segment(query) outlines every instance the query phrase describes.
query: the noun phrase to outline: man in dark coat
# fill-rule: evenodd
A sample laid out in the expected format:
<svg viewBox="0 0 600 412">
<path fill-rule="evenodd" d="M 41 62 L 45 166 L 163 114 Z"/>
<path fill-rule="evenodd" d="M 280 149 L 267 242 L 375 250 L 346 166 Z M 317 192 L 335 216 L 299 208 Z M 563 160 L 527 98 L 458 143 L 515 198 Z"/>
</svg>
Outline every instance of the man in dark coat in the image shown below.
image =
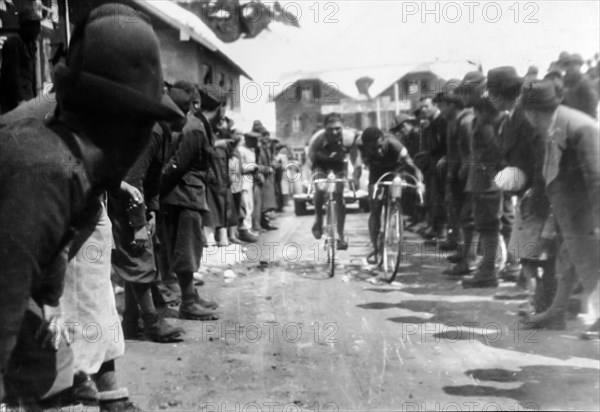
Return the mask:
<svg viewBox="0 0 600 412">
<path fill-rule="evenodd" d="M 597 118 L 598 114 L 598 105 L 599 99 L 598 92 L 593 82 L 587 75 L 582 73 L 583 58 L 578 54 L 572 54 L 565 60 L 565 68 L 566 72 L 564 78 L 564 85 L 565 87 L 563 105 L 576 109 L 585 113 L 593 118 Z"/>
<path fill-rule="evenodd" d="M 548 80 L 533 83 L 523 90 L 522 102 L 526 117 L 544 137 L 545 150 L 542 171 L 547 195 L 553 209 L 562 243 L 559 254 L 558 286 L 552 305 L 543 313 L 531 316 L 527 320 L 532 327 L 558 329 L 565 329 L 565 314 L 569 298 L 579 278 L 586 294 L 591 294 L 597 286 L 599 275 L 598 251 L 600 247 L 600 161 L 598 157 L 600 140 L 598 125 L 592 118 L 578 111 L 559 104 L 561 100 L 554 83 Z"/>
<path fill-rule="evenodd" d="M 442 91 L 435 96 L 434 101 L 439 107 L 441 112 L 441 116 L 445 119 L 447 124 L 446 139 L 446 154 L 438 164 L 437 171 L 440 175 L 445 176 L 445 198 L 448 227 L 448 236 L 446 241 L 440 243 L 440 249 L 445 250 L 457 248 L 458 244 L 462 242 L 459 221 L 459 215 L 464 195 L 464 180 L 462 183 L 458 177 L 458 170 L 460 170 L 459 140 L 458 127 L 462 117 L 459 117 L 463 109 L 463 102 L 456 93 L 456 88 L 460 85 L 460 80 L 456 79 L 451 79 L 445 83 Z"/>
<path fill-rule="evenodd" d="M 215 310 L 218 306 L 215 302 L 201 298 L 196 291 L 193 280 L 193 274 L 199 269 L 204 245 L 203 234 L 203 217 L 210 212 L 207 200 L 207 182 L 211 183 L 212 153 L 212 135 L 208 121 L 202 115 L 190 113 L 181 134 L 174 145 L 172 157 L 162 170 L 160 189 L 161 214 L 166 226 L 165 240 L 170 268 L 177 276 L 182 294 L 182 303 L 179 310 L 180 318 L 195 320 L 214 320 L 218 318 Z"/>
<path fill-rule="evenodd" d="M 56 306 L 61 295 L 67 257 L 63 250 L 71 244 L 70 252 L 74 254 L 94 228 L 100 213 L 99 196 L 106 190 L 120 184 L 123 177 L 147 144 L 152 126 L 157 119 L 169 120 L 182 116 L 181 111 L 164 95 L 158 40 L 151 27 L 141 14 L 136 25 L 124 23 L 124 17 L 133 14 L 108 4 L 92 12 L 84 25 L 77 27 L 73 34 L 69 61 L 56 67 L 56 86 L 58 109 L 55 118 L 48 126 L 36 119 L 28 118 L 0 128 L 0 162 L 4 170 L 0 177 L 0 237 L 4 243 L 0 251 L 0 326 L 0 388 L 6 374 L 15 376 L 23 365 L 8 365 L 14 352 L 26 346 L 16 342 L 34 340 L 32 326 L 25 315 L 28 305 L 39 307 Z M 28 354 L 19 353 L 19 359 L 28 360 Z M 39 370 L 40 375 L 48 374 L 48 370 Z M 89 39 L 95 40 L 92 47 Z M 5 395 L 0 389 L 0 398 Z"/>
<path fill-rule="evenodd" d="M 144 199 L 137 203 L 122 191 L 109 193 L 108 212 L 112 222 L 115 248 L 112 254 L 113 271 L 125 282 L 125 305 L 122 325 L 125 338 L 137 338 L 140 313 L 144 324 L 144 334 L 146 338 L 158 342 L 173 342 L 180 341 L 182 329 L 174 327 L 159 315 L 155 307 L 151 288 L 153 283 L 158 281 L 154 251 L 153 236 L 156 220 L 160 173 L 165 161 L 164 157 L 170 143 L 170 133 L 180 132 L 185 123 L 185 118 L 176 120 L 169 125 L 163 122 L 155 124 L 150 143 L 126 176 L 123 184 L 129 184 L 137 189 Z M 189 112 L 192 102 L 192 97 L 182 89 L 171 87 L 168 94 L 183 112 Z"/>
<path fill-rule="evenodd" d="M 476 100 L 474 106 L 475 114 L 471 139 L 472 155 L 466 189 L 473 197 L 475 228 L 480 233 L 481 248 L 483 255 L 483 259 L 473 276 L 463 279 L 462 284 L 464 288 L 486 287 L 497 287 L 498 283 L 496 263 L 500 250 L 500 234 L 503 228 L 513 222 L 503 222 L 505 196 L 502 192 L 494 183 L 494 178 L 502 165 L 502 147 L 499 136 L 499 127 L 502 121 L 502 114 L 495 109 L 488 97 L 483 97 L 484 85 L 475 88 Z"/>
<path fill-rule="evenodd" d="M 27 10 L 19 13 L 19 21 L 20 27 L 18 36 L 11 37 L 3 44 L 0 77 L 0 113 L 5 113 L 11 111 L 23 102 L 30 100 L 37 96 L 37 85 L 36 62 L 37 42 L 41 29 L 41 18 L 35 11 Z"/>
<path fill-rule="evenodd" d="M 473 71 L 466 74 L 456 90 L 456 94 L 460 97 L 464 108 L 457 116 L 455 126 L 449 131 L 453 136 L 449 138 L 452 142 L 448 149 L 452 152 L 451 158 L 455 158 L 454 151 L 457 150 L 456 163 L 450 161 L 447 179 L 456 185 L 453 196 L 458 212 L 458 217 L 462 240 L 458 246 L 456 254 L 448 257 L 449 261 L 457 264 L 444 274 L 455 276 L 464 276 L 469 274 L 475 261 L 477 245 L 479 240 L 479 233 L 475 230 L 473 194 L 466 187 L 470 168 L 472 167 L 472 145 L 473 125 L 475 116 L 473 106 L 481 98 L 476 94 L 480 93 L 480 88 L 485 82 L 485 77 L 480 71 Z"/>
<path fill-rule="evenodd" d="M 425 203 L 427 210 L 427 217 L 429 228 L 424 234 L 426 238 L 431 239 L 435 242 L 442 241 L 446 238 L 446 214 L 444 204 L 444 189 L 445 180 L 442 173 L 438 172 L 438 163 L 446 155 L 446 142 L 447 124 L 439 109 L 434 103 L 432 98 L 426 98 L 421 102 L 420 111 L 420 118 L 425 121 L 423 132 L 423 147 L 424 155 L 421 160 L 415 159 L 416 163 L 420 166 L 424 174 L 425 182 L 427 189 Z"/>
</svg>

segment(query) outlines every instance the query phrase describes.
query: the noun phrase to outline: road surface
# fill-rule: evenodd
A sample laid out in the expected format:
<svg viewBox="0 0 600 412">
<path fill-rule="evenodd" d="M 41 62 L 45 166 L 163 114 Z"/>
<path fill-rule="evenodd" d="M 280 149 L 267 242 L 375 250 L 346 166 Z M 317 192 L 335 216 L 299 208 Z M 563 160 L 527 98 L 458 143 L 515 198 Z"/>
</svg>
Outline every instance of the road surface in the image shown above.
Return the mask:
<svg viewBox="0 0 600 412">
<path fill-rule="evenodd" d="M 495 290 L 462 290 L 459 281 L 445 278 L 439 273 L 448 266 L 444 254 L 422 246 L 415 235 L 408 233 L 407 240 L 416 243 L 396 283 L 389 285 L 374 281 L 372 270 L 362 264 L 368 248 L 367 214 L 355 213 L 348 215 L 349 251 L 340 252 L 337 277 L 327 280 L 323 252 L 310 233 L 313 216 L 297 218 L 289 212 L 277 219 L 279 230 L 263 235 L 259 246 L 251 246 L 244 252 L 238 247 L 207 250 L 203 271 L 206 283 L 199 291 L 220 301 L 221 320 L 214 322 L 172 321 L 186 329 L 185 342 L 174 344 L 127 341 L 127 355 L 118 362 L 122 384 L 127 386 L 132 398 L 145 410 L 264 411 L 519 410 L 598 410 L 600 406 L 600 355 L 598 341 L 582 341 L 576 337 L 583 320 L 569 321 L 569 331 L 523 331 L 517 322 L 518 302 L 495 301 L 492 297 Z M 231 269 L 237 277 L 224 277 L 225 270 Z M 168 309 L 167 316 L 176 317 L 176 310 Z"/>
</svg>

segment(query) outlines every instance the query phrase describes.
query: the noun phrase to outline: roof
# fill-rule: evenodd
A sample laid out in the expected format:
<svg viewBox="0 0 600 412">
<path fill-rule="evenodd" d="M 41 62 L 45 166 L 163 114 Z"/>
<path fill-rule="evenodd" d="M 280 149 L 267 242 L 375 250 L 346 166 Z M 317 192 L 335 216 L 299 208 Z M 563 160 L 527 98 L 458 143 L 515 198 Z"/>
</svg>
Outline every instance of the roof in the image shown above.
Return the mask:
<svg viewBox="0 0 600 412">
<path fill-rule="evenodd" d="M 218 54 L 234 67 L 241 74 L 250 79 L 252 79 L 229 54 L 227 45 L 219 39 L 216 35 L 198 16 L 182 7 L 169 0 L 132 0 L 140 8 L 158 18 L 174 28 L 179 30 L 187 34 L 195 41 L 209 50 Z"/>
<path fill-rule="evenodd" d="M 369 93 L 371 97 L 377 97 L 402 78 L 411 73 L 429 72 L 434 74 L 441 78 L 447 79 L 452 78 L 462 78 L 466 72 L 476 69 L 466 61 L 433 61 L 435 62 L 409 63 L 401 65 L 373 67 L 352 68 L 319 72 L 295 72 L 284 76 L 291 81 L 309 79 L 317 79 L 325 83 L 335 87 L 344 94 L 356 100 L 368 100 L 367 96 L 359 94 L 356 84 L 356 80 L 362 77 L 369 77 L 374 80 L 369 89 Z"/>
</svg>

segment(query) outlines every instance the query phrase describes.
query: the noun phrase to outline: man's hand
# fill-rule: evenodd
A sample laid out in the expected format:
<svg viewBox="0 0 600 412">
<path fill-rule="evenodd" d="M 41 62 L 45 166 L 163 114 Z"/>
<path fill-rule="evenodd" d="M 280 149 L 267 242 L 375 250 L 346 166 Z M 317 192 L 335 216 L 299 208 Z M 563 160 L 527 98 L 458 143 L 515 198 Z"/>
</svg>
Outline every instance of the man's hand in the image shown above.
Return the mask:
<svg viewBox="0 0 600 412">
<path fill-rule="evenodd" d="M 422 181 L 418 181 L 416 184 L 416 189 L 420 200 L 420 204 L 423 204 L 424 202 L 424 194 L 426 189 L 425 185 Z"/>
<path fill-rule="evenodd" d="M 139 190 L 135 187 L 122 180 L 120 188 L 125 194 L 129 196 L 131 206 L 136 207 L 140 205 L 144 202 L 143 196 Z"/>
<path fill-rule="evenodd" d="M 145 225 L 135 230 L 133 240 L 131 244 L 132 250 L 137 253 L 141 253 L 147 245 L 149 237 L 150 232 Z"/>
<path fill-rule="evenodd" d="M 156 213 L 153 211 L 152 210 L 149 214 L 148 227 L 148 231 L 150 235 L 150 236 L 154 236 L 156 232 Z"/>
<path fill-rule="evenodd" d="M 44 319 L 35 335 L 35 339 L 40 342 L 42 348 L 50 348 L 56 351 L 58 350 L 61 339 L 66 339 L 65 329 L 64 331 L 60 308 L 57 308 L 44 305 L 43 310 Z"/>
</svg>

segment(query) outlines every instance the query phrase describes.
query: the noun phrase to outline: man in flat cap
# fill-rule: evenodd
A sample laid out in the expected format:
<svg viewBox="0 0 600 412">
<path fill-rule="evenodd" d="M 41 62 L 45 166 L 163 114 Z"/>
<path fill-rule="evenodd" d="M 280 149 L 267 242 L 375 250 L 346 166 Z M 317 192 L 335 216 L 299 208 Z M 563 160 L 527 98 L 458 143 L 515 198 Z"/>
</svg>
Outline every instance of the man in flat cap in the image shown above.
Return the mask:
<svg viewBox="0 0 600 412">
<path fill-rule="evenodd" d="M 26 10 L 19 13 L 19 34 L 6 40 L 2 48 L 0 79 L 0 113 L 7 113 L 23 102 L 30 100 L 37 96 L 36 58 L 38 37 L 41 31 L 41 18 L 34 10 Z"/>
<path fill-rule="evenodd" d="M 598 105 L 599 99 L 598 92 L 593 82 L 586 74 L 582 73 L 582 67 L 584 63 L 583 59 L 580 55 L 575 53 L 565 59 L 565 68 L 564 85 L 565 87 L 563 105 L 574 108 L 585 113 L 593 118 L 597 118 L 598 114 Z"/>
<path fill-rule="evenodd" d="M 134 13 L 123 13 L 123 6 L 105 5 L 91 12 L 84 23 L 73 31 L 68 62 L 56 65 L 55 84 L 58 107 L 54 118 L 48 125 L 32 117 L 6 125 L 0 129 L 0 162 L 4 168 L 0 178 L 0 237 L 4 244 L 0 251 L 0 289 L 3 295 L 0 301 L 0 389 L 3 382 L 10 388 L 12 399 L 40 400 L 53 390 L 54 377 L 50 366 L 41 367 L 31 349 L 44 345 L 44 337 L 49 336 L 53 345 L 60 345 L 60 339 L 50 332 L 35 342 L 40 323 L 54 321 L 51 308 L 57 306 L 62 290 L 67 258 L 76 254 L 103 214 L 101 197 L 105 190 L 119 186 L 124 176 L 148 143 L 154 122 L 158 120 L 170 120 L 184 116 L 171 100 L 164 95 L 158 40 L 149 23 L 140 15 L 140 24 L 128 25 L 124 18 Z M 6 394 L 1 388 L 0 399 Z M 46 319 L 39 320 L 38 313 Z"/>
<path fill-rule="evenodd" d="M 558 258 L 558 285 L 554 299 L 550 307 L 544 312 L 526 318 L 528 327 L 556 329 L 566 329 L 565 315 L 569 298 L 578 281 L 582 283 L 585 294 L 591 294 L 597 286 L 599 275 L 598 251 L 600 247 L 600 161 L 598 157 L 600 140 L 598 124 L 588 115 L 560 104 L 561 100 L 553 81 L 545 80 L 531 83 L 522 93 L 521 100 L 526 117 L 543 137 L 544 147 L 542 170 L 546 193 L 552 207 L 562 242 Z M 597 333 L 598 321 L 595 325 Z"/>
</svg>

